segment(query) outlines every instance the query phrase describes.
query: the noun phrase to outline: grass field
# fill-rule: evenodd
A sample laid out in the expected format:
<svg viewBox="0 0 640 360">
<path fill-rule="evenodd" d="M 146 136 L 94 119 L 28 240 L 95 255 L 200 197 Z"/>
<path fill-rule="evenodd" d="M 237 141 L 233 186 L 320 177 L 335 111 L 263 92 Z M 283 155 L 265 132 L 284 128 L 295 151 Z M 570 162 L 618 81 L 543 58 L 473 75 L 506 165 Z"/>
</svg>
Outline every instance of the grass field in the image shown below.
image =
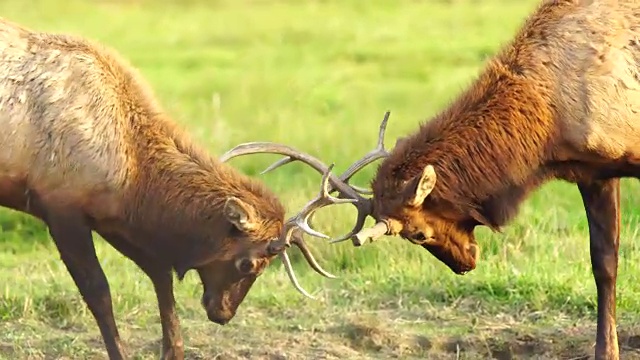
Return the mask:
<svg viewBox="0 0 640 360">
<path fill-rule="evenodd" d="M 5 0 L 0 3 L 1 15 L 36 29 L 71 32 L 99 40 L 120 51 L 145 76 L 168 111 L 193 134 L 196 140 L 218 155 L 240 142 L 262 140 L 284 142 L 335 163 L 338 173 L 375 144 L 378 124 L 386 110 L 391 110 L 387 146 L 442 108 L 474 78 L 487 58 L 512 36 L 537 1 L 484 0 L 480 1 L 340 0 L 310 1 L 280 0 L 85 1 L 73 0 Z M 222 327 L 209 322 L 199 304 L 202 289 L 194 272 L 175 286 L 188 359 L 343 359 L 428 358 L 435 359 L 586 358 L 594 352 L 596 295 L 589 262 L 587 226 L 578 190 L 570 184 L 553 182 L 534 194 L 523 206 L 519 217 L 502 235 L 476 230 L 482 251 L 478 269 L 464 276 L 456 276 L 427 252 L 398 238 L 388 238 L 358 249 L 347 243 L 329 246 L 321 239 L 307 239 L 327 269 L 341 277 L 336 280 L 322 278 L 309 269 L 296 253 L 297 275 L 305 288 L 316 293 L 318 301 L 307 300 L 293 289 L 278 261 L 257 281 L 232 322 Z M 42 225 L 25 216 L 2 209 L 0 225 L 0 357 L 8 359 L 105 358 L 100 334 Z M 134 265 L 97 238 L 100 260 L 110 281 L 117 320 L 130 354 L 136 359 L 157 359 L 161 334 L 152 284 Z M 635 241 L 640 225 L 640 189 L 635 181 L 623 181 L 623 235 L 618 286 L 618 320 L 623 359 L 640 358 L 640 249 Z M 257 174 L 279 156 L 262 155 L 233 160 L 233 165 L 268 182 L 293 212 L 317 193 L 320 176 L 301 165 L 293 164 L 267 175 Z M 355 212 L 347 205 L 321 211 L 315 226 L 336 236 L 349 229 Z M 374 167 L 357 176 L 356 182 L 366 186 Z"/>
</svg>

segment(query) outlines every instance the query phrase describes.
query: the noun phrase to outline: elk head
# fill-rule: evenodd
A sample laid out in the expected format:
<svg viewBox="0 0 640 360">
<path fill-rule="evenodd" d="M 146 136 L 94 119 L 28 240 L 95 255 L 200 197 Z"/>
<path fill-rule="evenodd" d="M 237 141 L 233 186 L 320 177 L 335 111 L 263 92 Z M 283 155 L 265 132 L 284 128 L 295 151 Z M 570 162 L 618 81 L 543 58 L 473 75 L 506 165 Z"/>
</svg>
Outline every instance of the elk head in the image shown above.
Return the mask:
<svg viewBox="0 0 640 360">
<path fill-rule="evenodd" d="M 292 221 L 283 223 L 284 219 L 275 219 L 273 214 L 267 215 L 258 213 L 260 207 L 234 196 L 229 196 L 223 206 L 223 218 L 226 223 L 227 232 L 224 250 L 207 259 L 206 251 L 197 251 L 198 255 L 205 257 L 192 263 L 194 268 L 198 273 L 204 288 L 202 303 L 211 321 L 223 325 L 230 321 L 235 315 L 237 309 L 258 277 L 276 256 L 280 256 L 291 279 L 296 287 L 305 295 L 311 297 L 298 284 L 292 269 L 286 248 L 293 244 L 299 247 L 312 268 L 324 276 L 333 278 L 334 276 L 322 269 L 312 255 Z"/>
<path fill-rule="evenodd" d="M 337 198 L 330 195 L 330 189 L 329 180 L 335 176 L 331 173 L 333 165 L 319 169 L 323 172 L 320 191 L 317 197 L 310 201 L 296 214 L 285 221 L 278 236 L 269 241 L 266 247 L 266 255 L 261 258 L 279 256 L 283 263 L 290 280 L 297 290 L 309 298 L 315 298 L 301 287 L 294 272 L 287 250 L 292 244 L 299 248 L 310 266 L 318 273 L 329 278 L 337 278 L 322 268 L 317 262 L 303 239 L 303 232 L 315 236 L 328 238 L 327 236 L 314 230 L 310 227 L 309 222 L 315 211 L 327 205 L 345 203 L 351 203 L 357 200 L 346 198 Z M 240 229 L 250 226 L 251 222 L 246 220 L 248 211 L 233 203 L 225 208 L 225 214 L 235 226 Z M 234 157 L 247 154 L 247 144 L 242 144 L 226 152 L 220 159 L 225 162 Z M 241 263 L 234 264 L 240 270 L 244 267 L 254 273 L 263 269 L 267 265 L 257 266 L 253 262 Z M 244 277 L 245 287 L 248 290 L 255 279 L 255 277 Z M 250 229 L 244 231 L 250 233 Z"/>
<path fill-rule="evenodd" d="M 369 228 L 361 229 L 354 237 L 354 241 L 362 245 L 368 238 L 372 241 L 384 235 L 399 236 L 427 250 L 457 274 L 463 274 L 475 268 L 479 250 L 472 231 L 478 223 L 471 215 L 460 213 L 440 199 L 430 199 L 431 194 L 437 184 L 436 168 L 430 164 L 426 164 L 420 173 L 406 180 L 400 180 L 391 176 L 387 166 L 381 166 L 376 177 L 372 183 L 373 195 L 372 217 L 376 220 L 376 224 Z"/>
<path fill-rule="evenodd" d="M 292 244 L 298 247 L 309 264 L 315 271 L 328 278 L 336 278 L 318 264 L 302 237 L 304 231 L 315 234 L 306 223 L 309 216 L 319 207 L 332 203 L 349 202 L 349 199 L 337 199 L 327 194 L 328 180 L 331 168 L 323 175 L 321 194 L 314 200 L 310 202 L 296 215 L 285 221 L 284 210 L 275 197 L 258 194 L 254 196 L 239 195 L 227 197 L 222 208 L 222 214 L 215 224 L 208 224 L 207 228 L 214 228 L 218 234 L 224 229 L 223 248 L 213 253 L 206 242 L 199 246 L 194 246 L 186 256 L 174 266 L 179 279 L 183 279 L 187 271 L 193 269 L 197 271 L 203 286 L 202 304 L 210 321 L 222 325 L 228 323 L 235 315 L 238 308 L 256 280 L 275 257 L 279 256 L 289 277 L 296 289 L 306 296 L 313 299 L 299 284 L 294 273 L 287 251 Z"/>
</svg>

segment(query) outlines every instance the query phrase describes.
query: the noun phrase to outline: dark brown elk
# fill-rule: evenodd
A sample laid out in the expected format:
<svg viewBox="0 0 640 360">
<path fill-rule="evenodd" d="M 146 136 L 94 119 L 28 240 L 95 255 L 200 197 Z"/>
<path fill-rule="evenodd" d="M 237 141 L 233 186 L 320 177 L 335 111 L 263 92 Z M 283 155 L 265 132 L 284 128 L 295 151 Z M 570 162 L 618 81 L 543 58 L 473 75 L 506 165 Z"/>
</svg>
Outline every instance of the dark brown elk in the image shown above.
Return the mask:
<svg viewBox="0 0 640 360">
<path fill-rule="evenodd" d="M 109 358 L 115 360 L 125 358 L 114 316 L 109 284 L 96 256 L 92 236 L 94 230 L 116 249 L 136 263 L 151 278 L 157 297 L 163 335 L 162 358 L 182 359 L 184 355 L 173 291 L 173 271 L 181 281 L 189 270 L 196 269 L 203 286 L 202 303 L 211 322 L 224 324 L 231 320 L 256 279 L 275 256 L 280 256 L 294 285 L 304 293 L 295 279 L 286 250 L 291 244 L 298 246 L 312 267 L 325 276 L 332 276 L 320 268 L 303 242 L 300 221 L 320 205 L 341 202 L 324 192 L 290 220 L 284 221 L 285 210 L 278 198 L 262 184 L 203 152 L 173 122 L 154 99 L 152 92 L 131 67 L 114 52 L 81 38 L 33 31 L 0 18 L 0 145 L 0 205 L 32 215 L 46 224 L 62 259 L 99 327 Z M 327 188 L 328 171 L 323 179 L 323 189 Z"/>
<path fill-rule="evenodd" d="M 448 107 L 420 126 L 416 132 L 402 139 L 389 154 L 380 145 L 375 157 L 384 157 L 372 182 L 372 198 L 354 198 L 360 214 L 352 238 L 355 246 L 384 235 L 400 236 L 426 249 L 458 275 L 475 268 L 480 250 L 473 233 L 476 226 L 482 225 L 498 231 L 516 215 L 519 206 L 533 189 L 552 179 L 560 179 L 575 183 L 581 194 L 589 225 L 591 262 L 597 290 L 597 329 L 595 353 L 597 359 L 619 359 L 616 325 L 616 286 L 620 224 L 620 177 L 640 177 L 640 2 L 629 0 L 565 0 L 543 2 L 527 20 L 513 40 L 491 59 L 472 85 L 455 99 Z M 231 151 L 235 156 L 259 151 L 288 155 L 278 165 L 297 160 L 309 162 L 320 172 L 327 166 L 305 154 L 296 154 L 283 145 L 253 143 L 250 149 L 245 145 Z M 338 190 L 345 197 L 349 197 L 343 190 L 353 172 L 347 172 L 340 177 L 332 176 L 330 191 Z M 370 215 L 377 221 L 373 227 L 363 229 L 364 219 Z M 336 240 L 347 240 L 349 235 Z"/>
</svg>

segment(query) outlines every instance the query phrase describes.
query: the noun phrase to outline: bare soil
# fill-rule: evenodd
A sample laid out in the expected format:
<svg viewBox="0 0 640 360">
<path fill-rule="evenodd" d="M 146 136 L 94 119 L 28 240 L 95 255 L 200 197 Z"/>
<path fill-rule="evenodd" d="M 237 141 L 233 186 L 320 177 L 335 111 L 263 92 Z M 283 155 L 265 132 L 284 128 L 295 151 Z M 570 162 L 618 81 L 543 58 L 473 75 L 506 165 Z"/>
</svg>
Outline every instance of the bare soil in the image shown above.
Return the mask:
<svg viewBox="0 0 640 360">
<path fill-rule="evenodd" d="M 382 311 L 347 316 L 333 317 L 328 321 L 318 322 L 317 326 L 278 322 L 270 323 L 259 313 L 246 314 L 249 319 L 223 327 L 200 321 L 182 321 L 187 359 L 201 360 L 208 359 L 228 360 L 245 359 L 289 360 L 300 359 L 491 359 L 592 359 L 595 336 L 595 323 L 567 325 L 567 321 L 559 321 L 558 326 L 532 326 L 510 322 L 503 323 L 497 318 L 480 320 L 464 331 L 460 326 L 461 317 L 452 322 L 443 321 L 429 324 L 426 320 L 412 320 Z M 34 321 L 19 321 L 0 324 L 0 356 L 4 359 L 107 359 L 97 328 L 90 322 L 62 327 L 53 326 Z M 160 347 L 160 327 L 155 324 L 143 327 L 123 323 L 119 326 L 131 359 L 158 359 Z M 619 339 L 622 359 L 640 359 L 640 326 L 620 324 Z"/>
</svg>

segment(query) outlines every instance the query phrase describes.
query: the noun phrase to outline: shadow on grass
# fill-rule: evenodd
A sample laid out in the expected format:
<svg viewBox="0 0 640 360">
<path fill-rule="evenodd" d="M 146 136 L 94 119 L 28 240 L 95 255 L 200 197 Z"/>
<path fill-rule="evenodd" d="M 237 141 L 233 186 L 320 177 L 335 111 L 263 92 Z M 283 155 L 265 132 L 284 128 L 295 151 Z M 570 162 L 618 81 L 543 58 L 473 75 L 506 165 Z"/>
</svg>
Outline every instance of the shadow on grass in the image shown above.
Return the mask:
<svg viewBox="0 0 640 360">
<path fill-rule="evenodd" d="M 0 210 L 0 251 L 14 253 L 23 253 L 33 251 L 39 248 L 44 247 L 52 246 L 47 229 L 43 222 L 31 216 L 2 208 Z"/>
</svg>

